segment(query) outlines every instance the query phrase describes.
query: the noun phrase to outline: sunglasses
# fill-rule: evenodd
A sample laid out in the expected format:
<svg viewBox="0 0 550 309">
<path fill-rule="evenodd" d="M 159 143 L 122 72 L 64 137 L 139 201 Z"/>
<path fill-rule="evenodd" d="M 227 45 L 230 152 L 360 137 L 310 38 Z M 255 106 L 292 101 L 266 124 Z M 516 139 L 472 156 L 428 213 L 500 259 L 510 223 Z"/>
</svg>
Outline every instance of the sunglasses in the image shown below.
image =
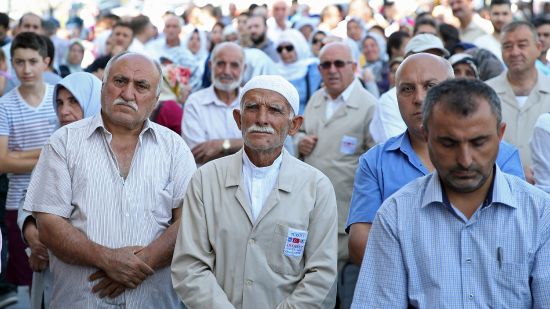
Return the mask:
<svg viewBox="0 0 550 309">
<path fill-rule="evenodd" d="M 276 50 L 278 53 L 282 53 L 283 50 L 286 50 L 288 52 L 292 52 L 294 50 L 294 46 L 292 45 L 281 45 L 277 47 Z"/>
<path fill-rule="evenodd" d="M 320 38 L 313 38 L 312 40 L 312 44 L 314 45 L 318 43 L 323 42 L 321 41 L 325 38 L 322 37 Z"/>
<path fill-rule="evenodd" d="M 333 61 L 326 61 L 319 64 L 320 68 L 326 70 L 330 69 L 333 64 L 336 68 L 343 68 L 345 65 L 353 63 L 353 61 L 346 61 L 340 60 L 337 60 Z"/>
</svg>

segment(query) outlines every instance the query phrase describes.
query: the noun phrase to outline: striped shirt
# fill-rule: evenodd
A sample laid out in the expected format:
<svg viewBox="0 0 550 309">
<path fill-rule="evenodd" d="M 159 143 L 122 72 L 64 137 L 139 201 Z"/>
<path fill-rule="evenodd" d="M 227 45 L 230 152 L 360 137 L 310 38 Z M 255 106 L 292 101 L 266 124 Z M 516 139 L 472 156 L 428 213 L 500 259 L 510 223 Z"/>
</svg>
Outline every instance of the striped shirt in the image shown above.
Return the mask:
<svg viewBox="0 0 550 309">
<path fill-rule="evenodd" d="M 8 151 L 23 151 L 41 148 L 57 127 L 57 118 L 53 106 L 53 86 L 46 84 L 46 89 L 42 101 L 37 107 L 33 107 L 26 103 L 19 92 L 17 87 L 0 98 L 0 136 L 8 136 Z M 20 203 L 24 196 L 24 190 L 26 190 L 30 180 L 31 173 L 16 174 L 8 173 L 9 181 L 9 186 L 6 204 L 6 210 L 17 210 Z"/>
<path fill-rule="evenodd" d="M 102 116 L 98 115 L 65 126 L 54 133 L 44 148 L 33 174 L 24 206 L 25 211 L 50 213 L 68 219 L 70 223 L 94 242 L 110 248 L 118 248 L 128 246 L 146 246 L 159 237 L 170 225 L 174 208 L 181 207 L 189 180 L 196 169 L 193 157 L 189 149 L 178 135 L 168 129 L 147 120 L 140 134 L 129 173 L 126 179 L 120 176 L 117 163 L 110 144 L 112 136 L 103 125 Z M 51 255 L 50 268 L 53 274 L 52 308 L 103 308 L 120 306 L 128 308 L 176 308 L 180 304 L 172 287 L 169 267 L 161 268 L 134 289 L 128 289 L 118 297 L 101 299 L 91 292 L 94 282 L 89 282 L 88 277 L 98 269 L 68 264 Z"/>
<path fill-rule="evenodd" d="M 378 212 L 369 235 L 368 243 L 356 288 L 352 308 L 477 308 L 550 308 L 550 240 L 550 196 L 517 177 L 503 173 L 496 166 L 492 193 L 492 197 L 468 219 L 445 198 L 437 172 L 411 182 L 386 200 Z"/>
</svg>

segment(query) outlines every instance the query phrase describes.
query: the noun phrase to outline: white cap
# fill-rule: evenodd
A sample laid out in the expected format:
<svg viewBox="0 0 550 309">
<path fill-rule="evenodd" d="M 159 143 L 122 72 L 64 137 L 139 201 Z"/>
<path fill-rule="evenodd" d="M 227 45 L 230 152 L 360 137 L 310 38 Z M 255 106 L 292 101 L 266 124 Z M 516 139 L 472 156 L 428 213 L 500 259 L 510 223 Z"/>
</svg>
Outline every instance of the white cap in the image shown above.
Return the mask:
<svg viewBox="0 0 550 309">
<path fill-rule="evenodd" d="M 440 38 L 432 34 L 426 33 L 422 34 L 419 34 L 411 38 L 405 47 L 405 54 L 407 55 L 410 53 L 417 53 L 424 52 L 431 49 L 436 49 L 441 51 L 445 55 L 443 56 L 447 57 L 451 54 L 445 49 L 443 44 Z"/>
<path fill-rule="evenodd" d="M 296 116 L 299 110 L 299 97 L 298 93 L 296 89 L 292 84 L 282 77 L 278 75 L 258 75 L 249 80 L 244 86 L 241 90 L 240 95 L 239 102 L 243 103 L 242 102 L 243 97 L 249 90 L 256 89 L 262 89 L 271 90 L 276 92 L 282 95 L 287 101 L 292 108 Z"/>
</svg>

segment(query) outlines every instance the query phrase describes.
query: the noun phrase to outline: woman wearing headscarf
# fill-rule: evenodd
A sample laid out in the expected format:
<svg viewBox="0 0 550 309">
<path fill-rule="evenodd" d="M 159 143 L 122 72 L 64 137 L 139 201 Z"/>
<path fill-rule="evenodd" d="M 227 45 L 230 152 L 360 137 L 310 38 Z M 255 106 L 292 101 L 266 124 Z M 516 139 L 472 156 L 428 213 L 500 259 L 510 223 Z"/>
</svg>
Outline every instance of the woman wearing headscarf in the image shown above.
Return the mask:
<svg viewBox="0 0 550 309">
<path fill-rule="evenodd" d="M 101 109 L 100 99 L 101 91 L 101 81 L 92 74 L 84 72 L 77 72 L 69 75 L 63 79 L 55 86 L 53 94 L 54 104 L 53 104 L 60 126 L 63 126 L 76 121 L 93 116 L 99 113 Z M 53 278 L 48 266 L 49 262 L 48 249 L 39 241 L 39 237 L 36 222 L 30 213 L 23 211 L 23 207 L 19 207 L 18 220 L 18 224 L 22 232 L 23 240 L 28 244 L 31 251 L 29 258 L 29 263 L 34 272 L 33 273 L 30 304 L 32 308 L 48 308 L 51 297 L 51 287 L 53 283 Z"/>
<path fill-rule="evenodd" d="M 78 72 L 82 72 L 84 70 L 81 66 L 84 55 L 85 49 L 82 43 L 78 40 L 73 40 L 69 45 L 69 50 L 66 56 L 65 64 L 59 66 L 60 73 L 61 77 L 65 77 L 72 73 Z"/>
<path fill-rule="evenodd" d="M 200 82 L 199 82 L 197 86 L 193 86 L 193 91 L 201 90 L 202 84 L 202 80 L 204 72 L 204 66 L 209 55 L 208 48 L 209 43 L 206 36 L 205 32 L 195 28 L 194 30 L 187 34 L 183 40 L 185 45 L 193 55 L 195 61 L 198 65 L 196 75 Z"/>
<path fill-rule="evenodd" d="M 279 54 L 281 60 L 277 63 L 279 74 L 292 83 L 299 93 L 300 101 L 299 115 L 303 114 L 307 102 L 312 94 L 319 89 L 321 82 L 321 78 L 318 68 L 317 70 L 318 59 L 311 56 L 309 45 L 301 33 L 294 29 L 289 29 L 281 33 L 276 44 L 276 49 Z"/>
<path fill-rule="evenodd" d="M 363 73 L 362 75 L 364 82 L 374 81 L 377 86 L 379 94 L 384 93 L 389 89 L 388 73 L 389 73 L 388 63 L 384 59 L 381 54 L 385 54 L 385 49 L 381 49 L 378 41 L 373 34 L 369 34 L 362 40 L 362 55 L 364 58 Z"/>
</svg>

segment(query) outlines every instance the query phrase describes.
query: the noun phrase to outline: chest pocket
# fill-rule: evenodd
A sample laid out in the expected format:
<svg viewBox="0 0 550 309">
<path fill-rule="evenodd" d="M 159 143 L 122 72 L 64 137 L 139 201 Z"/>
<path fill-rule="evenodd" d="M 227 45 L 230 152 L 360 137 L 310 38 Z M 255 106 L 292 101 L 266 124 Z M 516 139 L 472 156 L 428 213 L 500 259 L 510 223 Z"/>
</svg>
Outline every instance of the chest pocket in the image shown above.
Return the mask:
<svg viewBox="0 0 550 309">
<path fill-rule="evenodd" d="M 274 272 L 285 275 L 291 275 L 296 276 L 300 274 L 304 267 L 304 257 L 305 245 L 307 241 L 307 232 L 300 227 L 292 227 L 281 224 L 276 224 L 267 256 L 268 264 Z M 306 233 L 305 240 L 303 235 L 296 237 L 291 237 L 291 231 L 301 231 Z"/>
</svg>

